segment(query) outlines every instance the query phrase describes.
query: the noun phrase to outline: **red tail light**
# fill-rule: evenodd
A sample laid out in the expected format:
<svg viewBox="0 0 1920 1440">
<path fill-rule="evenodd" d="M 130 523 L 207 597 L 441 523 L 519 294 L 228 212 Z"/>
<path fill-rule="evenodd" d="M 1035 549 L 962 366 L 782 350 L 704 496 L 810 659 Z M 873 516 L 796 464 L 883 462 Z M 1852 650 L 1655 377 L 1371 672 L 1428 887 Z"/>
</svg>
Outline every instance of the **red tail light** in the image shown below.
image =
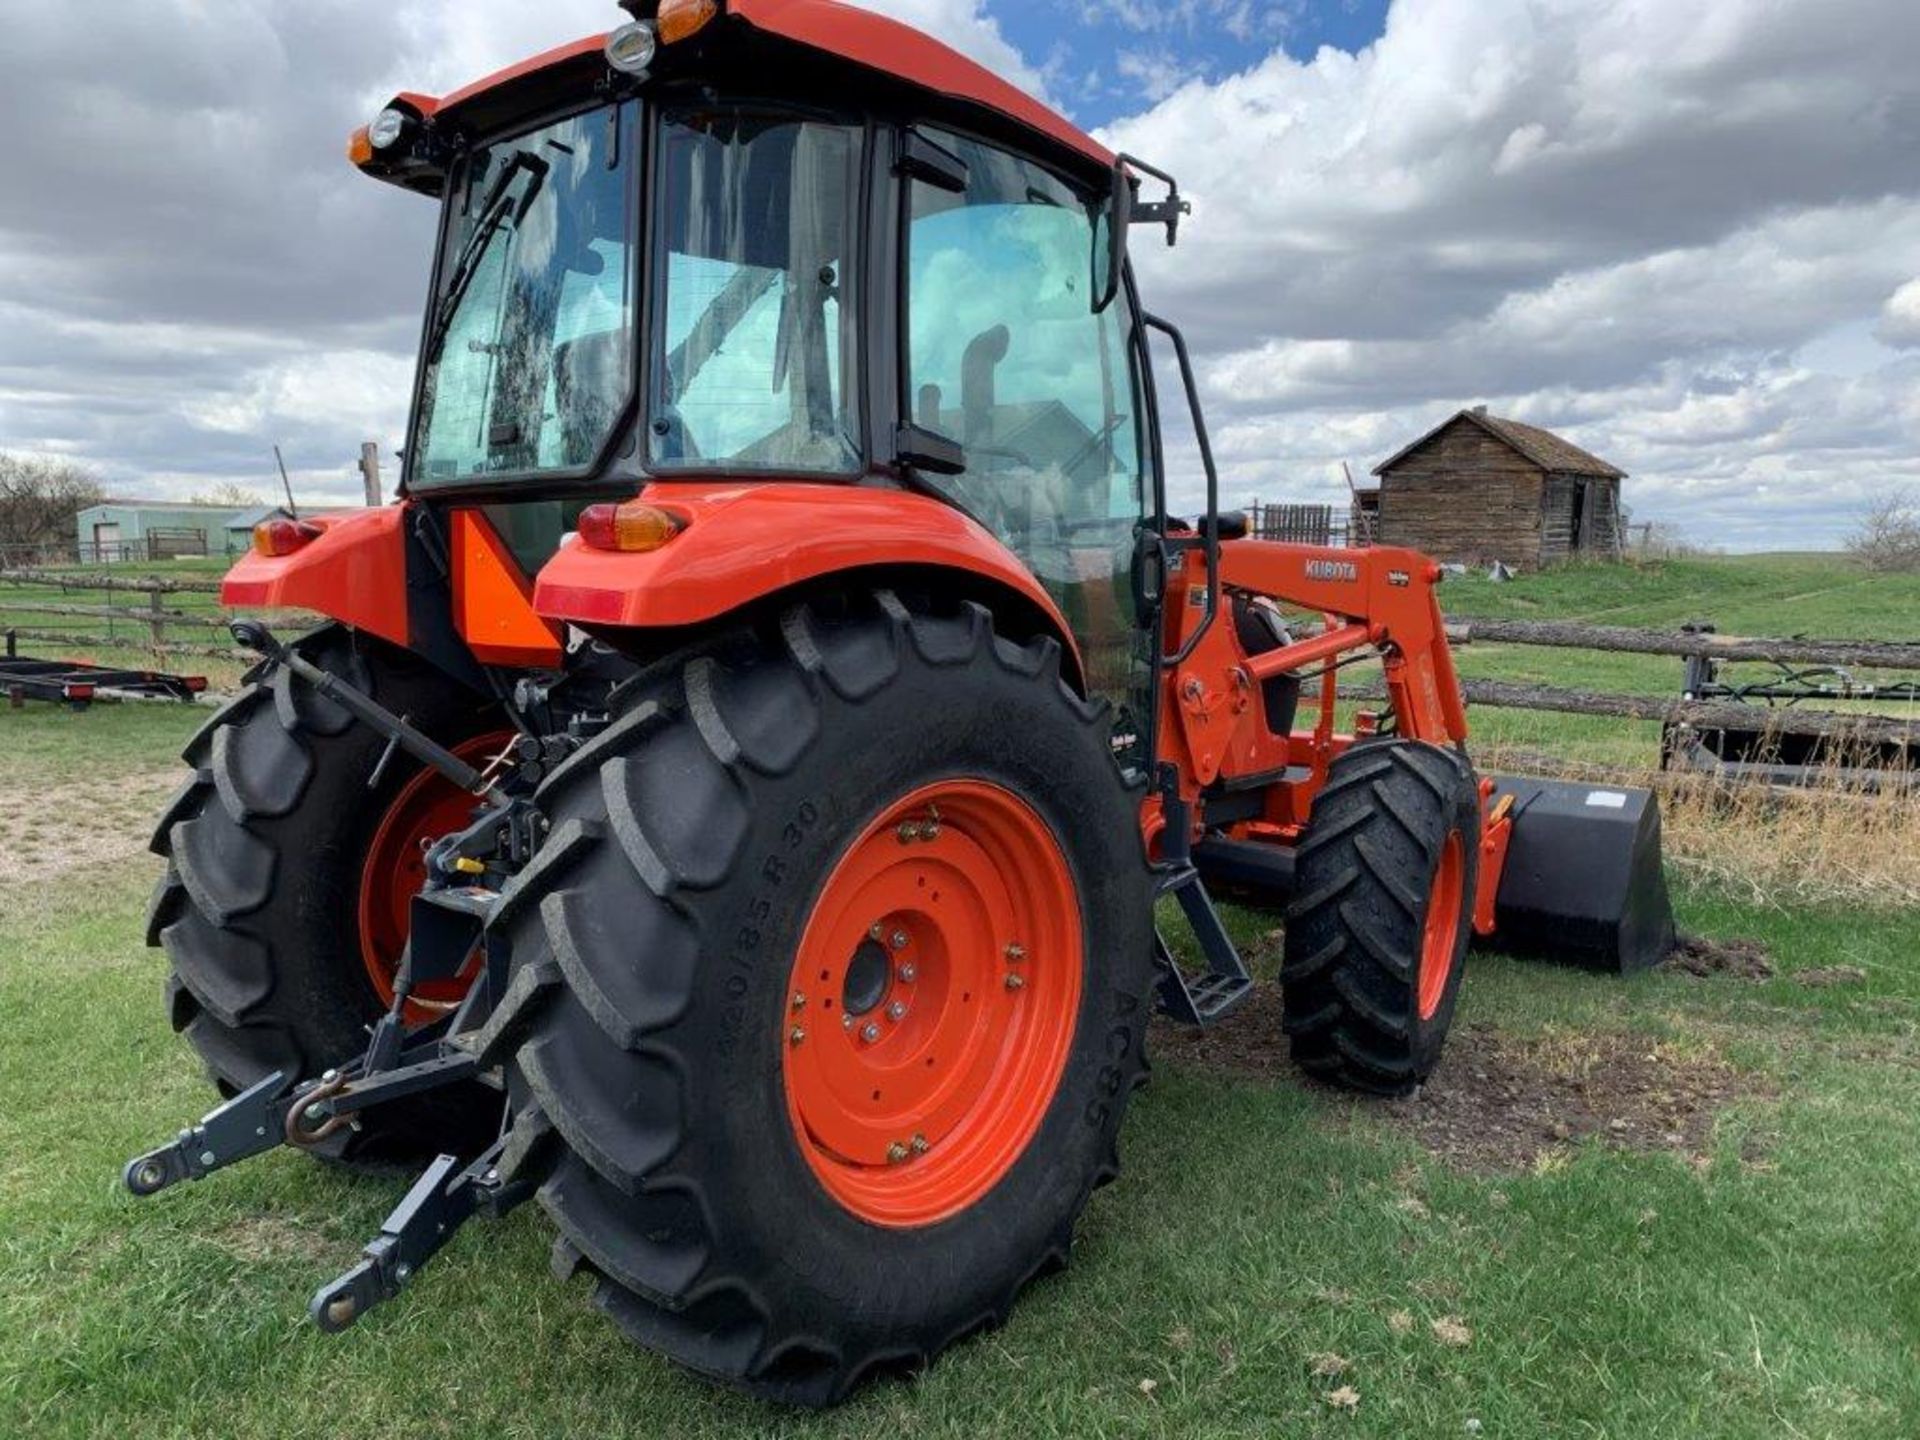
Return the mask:
<svg viewBox="0 0 1920 1440">
<path fill-rule="evenodd" d="M 597 504 L 586 507 L 578 518 L 577 529 L 583 543 L 594 549 L 628 552 L 648 552 L 664 546 L 684 528 L 684 523 L 670 512 L 640 501 L 631 501 L 620 504 Z"/>
<path fill-rule="evenodd" d="M 293 553 L 319 537 L 323 532 L 320 527 L 301 521 L 281 518 L 264 521 L 253 529 L 252 544 L 255 551 L 263 556 L 280 557 Z"/>
</svg>

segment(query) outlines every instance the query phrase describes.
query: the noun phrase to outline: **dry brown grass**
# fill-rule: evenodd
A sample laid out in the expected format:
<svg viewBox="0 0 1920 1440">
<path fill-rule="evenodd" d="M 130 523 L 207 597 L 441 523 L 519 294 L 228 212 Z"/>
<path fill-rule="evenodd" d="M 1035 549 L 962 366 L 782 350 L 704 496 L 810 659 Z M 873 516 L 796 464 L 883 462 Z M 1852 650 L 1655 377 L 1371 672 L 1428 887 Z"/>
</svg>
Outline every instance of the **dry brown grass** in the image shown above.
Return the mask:
<svg viewBox="0 0 1920 1440">
<path fill-rule="evenodd" d="M 1555 761 L 1535 751 L 1507 751 L 1491 746 L 1474 758 L 1484 772 L 1545 773 L 1572 779 L 1651 786 L 1660 796 L 1664 855 L 1671 874 L 1705 881 L 1759 904 L 1851 903 L 1878 907 L 1920 905 L 1920 790 L 1892 786 L 1876 791 L 1832 766 L 1804 787 L 1771 786 L 1699 775 Z"/>
</svg>

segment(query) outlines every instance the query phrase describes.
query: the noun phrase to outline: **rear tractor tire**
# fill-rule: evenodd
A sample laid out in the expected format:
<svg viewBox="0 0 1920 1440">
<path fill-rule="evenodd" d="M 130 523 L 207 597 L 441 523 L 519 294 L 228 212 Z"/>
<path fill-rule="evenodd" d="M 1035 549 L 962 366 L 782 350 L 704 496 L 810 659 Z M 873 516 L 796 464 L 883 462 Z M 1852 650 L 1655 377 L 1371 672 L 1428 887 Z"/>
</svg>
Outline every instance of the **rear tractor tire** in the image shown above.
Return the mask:
<svg viewBox="0 0 1920 1440">
<path fill-rule="evenodd" d="M 515 976 L 493 1031 L 508 1048 L 514 1139 L 502 1167 L 519 1178 L 544 1178 L 539 1199 L 559 1230 L 555 1268 L 594 1276 L 597 1302 L 634 1340 L 727 1385 L 782 1403 L 827 1404 L 875 1372 L 919 1368 L 960 1338 L 1000 1323 L 1026 1282 L 1065 1261 L 1074 1223 L 1094 1187 L 1117 1171 L 1116 1134 L 1141 1067 L 1152 980 L 1152 891 L 1131 790 L 1112 757 L 1106 714 L 1061 683 L 1058 646 L 1001 639 L 977 605 L 928 614 L 886 594 L 798 607 L 659 666 L 637 682 L 621 716 L 541 789 L 552 832 L 503 905 Z"/>
<path fill-rule="evenodd" d="M 188 741 L 183 757 L 195 772 L 157 824 L 151 848 L 169 862 L 149 907 L 147 941 L 168 955 L 167 1002 L 172 1025 L 192 1043 L 220 1091 L 229 1097 L 277 1069 L 298 1080 L 362 1054 L 369 1025 L 386 1010 L 406 925 L 406 900 L 423 878 L 419 841 L 466 824 L 472 798 L 404 756 L 396 756 L 374 790 L 367 787 L 385 745 L 379 737 L 283 668 L 247 688 Z M 331 626 L 298 642 L 301 652 L 479 763 L 502 747 L 502 718 L 476 696 L 404 653 Z M 416 1164 L 444 1150 L 475 1154 L 496 1136 L 503 1107 L 498 1091 L 472 1083 L 380 1107 L 315 1148 L 320 1157 L 380 1171 Z M 409 1021 L 428 1022 L 456 1002 L 460 986 L 422 987 Z"/>
<path fill-rule="evenodd" d="M 1389 739 L 1356 744 L 1333 761 L 1297 850 L 1295 896 L 1286 918 L 1282 975 L 1284 1024 L 1297 1064 L 1318 1078 L 1356 1090 L 1392 1096 L 1409 1093 L 1428 1078 L 1438 1062 L 1457 1001 L 1476 888 L 1480 805 L 1475 773 L 1463 754 L 1426 743 Z"/>
</svg>

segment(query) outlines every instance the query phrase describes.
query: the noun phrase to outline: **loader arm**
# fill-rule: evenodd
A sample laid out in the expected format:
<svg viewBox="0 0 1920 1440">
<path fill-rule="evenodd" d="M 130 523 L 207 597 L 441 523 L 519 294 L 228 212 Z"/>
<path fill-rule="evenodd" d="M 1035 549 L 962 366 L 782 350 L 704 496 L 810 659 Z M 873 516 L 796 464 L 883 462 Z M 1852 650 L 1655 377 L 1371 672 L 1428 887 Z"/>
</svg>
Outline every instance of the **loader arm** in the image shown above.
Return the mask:
<svg viewBox="0 0 1920 1440">
<path fill-rule="evenodd" d="M 1356 659 L 1379 657 L 1396 732 L 1404 738 L 1456 745 L 1467 739 L 1466 717 L 1435 591 L 1441 572 L 1433 562 L 1413 551 L 1391 548 L 1345 550 L 1236 538 L 1219 546 L 1222 608 L 1260 600 L 1321 615 L 1320 632 L 1251 654 L 1234 623 L 1212 623 L 1210 592 L 1198 563 L 1176 569 L 1167 588 L 1163 653 L 1186 656 L 1168 673 L 1161 695 L 1162 757 L 1178 765 L 1183 800 L 1193 804 L 1207 786 L 1270 776 L 1305 765 L 1322 778 L 1326 765 L 1353 738 L 1334 733 L 1337 668 Z M 1262 684 L 1282 675 L 1319 679 L 1318 722 L 1309 730 L 1276 729 L 1263 703 Z M 1303 805 L 1292 823 L 1306 818 Z"/>
<path fill-rule="evenodd" d="M 1359 740 L 1380 734 L 1463 752 L 1468 731 L 1462 694 L 1436 595 L 1443 571 L 1423 554 L 1398 548 L 1333 549 L 1238 538 L 1220 540 L 1217 576 L 1209 575 L 1204 542 L 1195 532 L 1175 530 L 1163 617 L 1157 748 L 1162 782 L 1142 816 L 1148 840 L 1162 856 L 1190 855 L 1205 877 L 1286 897 L 1295 893 L 1298 849 L 1337 759 Z M 1602 969 L 1629 970 L 1656 962 L 1672 945 L 1672 918 L 1660 867 L 1658 809 L 1649 791 L 1488 775 L 1479 779 L 1470 917 L 1474 934 L 1500 945 L 1552 949 Z M 1378 661 L 1387 705 L 1351 712 L 1341 729 L 1339 669 L 1358 661 Z M 1242 607 L 1269 606 L 1318 613 L 1319 623 L 1253 628 L 1240 623 Z M 1309 690 L 1298 725 L 1295 702 Z"/>
</svg>

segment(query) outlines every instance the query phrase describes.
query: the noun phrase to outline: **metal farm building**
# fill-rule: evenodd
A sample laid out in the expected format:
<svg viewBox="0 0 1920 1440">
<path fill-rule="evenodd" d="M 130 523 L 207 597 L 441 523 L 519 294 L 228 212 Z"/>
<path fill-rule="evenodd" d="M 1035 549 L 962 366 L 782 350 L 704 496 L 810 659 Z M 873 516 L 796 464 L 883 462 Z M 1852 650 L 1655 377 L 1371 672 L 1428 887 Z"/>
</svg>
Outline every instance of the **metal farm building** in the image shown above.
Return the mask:
<svg viewBox="0 0 1920 1440">
<path fill-rule="evenodd" d="M 1492 562 L 1528 569 L 1577 557 L 1620 559 L 1623 527 L 1620 492 L 1625 472 L 1544 429 L 1488 414 L 1483 406 L 1460 412 L 1379 465 L 1377 543 L 1417 548 L 1443 561 Z"/>
</svg>

